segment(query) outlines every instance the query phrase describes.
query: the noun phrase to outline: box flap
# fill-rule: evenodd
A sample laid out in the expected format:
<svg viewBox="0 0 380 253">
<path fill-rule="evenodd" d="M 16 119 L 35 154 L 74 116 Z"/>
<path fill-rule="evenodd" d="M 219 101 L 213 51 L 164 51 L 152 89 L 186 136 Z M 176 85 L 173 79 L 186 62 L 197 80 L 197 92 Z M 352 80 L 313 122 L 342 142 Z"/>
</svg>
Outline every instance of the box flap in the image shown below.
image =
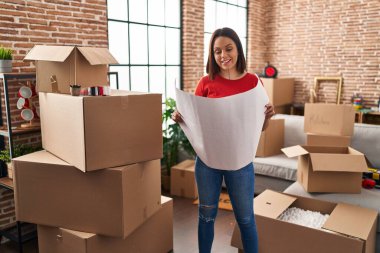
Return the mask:
<svg viewBox="0 0 380 253">
<path fill-rule="evenodd" d="M 286 156 L 290 158 L 293 157 L 299 156 L 307 154 L 309 154 L 309 152 L 301 146 L 300 145 L 296 145 L 291 147 L 283 148 L 281 150 Z"/>
<path fill-rule="evenodd" d="M 64 62 L 74 49 L 74 46 L 53 46 L 35 45 L 31 50 L 25 57 L 24 60 L 32 60 L 47 61 Z"/>
<path fill-rule="evenodd" d="M 297 198 L 269 190 L 265 190 L 265 191 L 255 198 L 254 211 L 256 215 L 259 215 L 275 219 L 289 207 Z"/>
<path fill-rule="evenodd" d="M 340 233 L 362 239 L 366 241 L 371 231 L 372 226 L 376 222 L 378 213 L 377 211 L 353 205 L 346 204 L 342 203 L 338 203 L 336 207 L 333 211 L 328 219 L 323 226 L 323 228 Z"/>
<path fill-rule="evenodd" d="M 103 48 L 83 47 L 77 47 L 80 52 L 87 60 L 91 65 L 97 65 L 114 64 L 118 64 L 117 60 L 113 57 L 107 48 Z"/>
<path fill-rule="evenodd" d="M 313 171 L 326 171 L 349 172 L 367 172 L 367 167 L 365 159 L 363 155 L 338 154 L 315 153 L 311 153 L 310 156 L 312 164 Z"/>
</svg>

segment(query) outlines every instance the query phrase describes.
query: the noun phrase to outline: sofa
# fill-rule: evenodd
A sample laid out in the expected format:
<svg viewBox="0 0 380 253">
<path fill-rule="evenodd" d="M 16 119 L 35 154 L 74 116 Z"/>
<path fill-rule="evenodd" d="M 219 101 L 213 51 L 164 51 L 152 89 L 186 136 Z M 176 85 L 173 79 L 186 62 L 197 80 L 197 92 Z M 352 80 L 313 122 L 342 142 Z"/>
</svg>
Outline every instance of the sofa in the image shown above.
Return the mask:
<svg viewBox="0 0 380 253">
<path fill-rule="evenodd" d="M 278 191 L 282 191 L 292 184 L 297 179 L 297 158 L 289 158 L 284 155 L 286 154 L 278 154 L 278 155 L 267 157 L 257 157 L 254 159 L 254 163 L 256 179 L 255 193 L 258 194 L 266 189 L 270 189 Z M 380 168 L 380 125 L 372 125 L 355 123 L 354 130 L 354 134 L 351 141 L 351 147 L 365 154 L 369 162 L 376 168 Z M 278 114 L 273 117 L 276 119 L 284 119 L 285 126 L 284 141 L 284 147 L 288 147 L 296 145 L 304 145 L 306 142 L 306 135 L 304 132 L 304 116 Z"/>
<path fill-rule="evenodd" d="M 377 210 L 379 214 L 377 232 L 376 252 L 380 252 L 380 189 L 374 189 L 369 190 L 362 189 L 361 194 L 315 193 L 308 193 L 303 188 L 296 180 L 297 170 L 297 158 L 288 158 L 283 154 L 267 157 L 258 157 L 254 159 L 256 180 L 255 178 L 255 193 L 258 194 L 264 189 L 272 189 L 278 191 L 283 191 L 290 194 L 300 196 L 325 200 L 335 202 L 344 202 Z M 371 165 L 376 168 L 380 168 L 380 125 L 372 125 L 355 123 L 354 128 L 354 134 L 351 140 L 351 147 L 363 153 Z M 285 119 L 284 147 L 306 143 L 306 135 L 304 132 L 304 116 L 284 115 L 279 114 L 274 116 L 274 118 Z"/>
</svg>

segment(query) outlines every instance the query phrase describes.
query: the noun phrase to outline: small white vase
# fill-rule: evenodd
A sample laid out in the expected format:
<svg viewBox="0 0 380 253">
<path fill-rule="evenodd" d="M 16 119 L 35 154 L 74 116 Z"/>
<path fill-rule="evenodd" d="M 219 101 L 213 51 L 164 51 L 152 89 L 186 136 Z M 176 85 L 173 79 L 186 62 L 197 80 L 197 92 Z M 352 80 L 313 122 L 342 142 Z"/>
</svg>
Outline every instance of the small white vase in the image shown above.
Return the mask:
<svg viewBox="0 0 380 253">
<path fill-rule="evenodd" d="M 0 60 L 0 73 L 8 73 L 12 72 L 12 60 Z"/>
</svg>

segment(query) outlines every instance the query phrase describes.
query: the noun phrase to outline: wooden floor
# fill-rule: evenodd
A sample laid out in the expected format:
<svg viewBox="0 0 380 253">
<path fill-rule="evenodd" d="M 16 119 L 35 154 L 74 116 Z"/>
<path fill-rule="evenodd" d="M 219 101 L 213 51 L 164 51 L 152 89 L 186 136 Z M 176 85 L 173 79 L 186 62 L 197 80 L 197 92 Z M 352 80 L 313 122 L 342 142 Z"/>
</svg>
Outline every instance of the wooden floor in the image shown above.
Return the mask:
<svg viewBox="0 0 380 253">
<path fill-rule="evenodd" d="M 176 197 L 174 197 L 174 213 L 173 217 L 174 223 L 174 253 L 198 253 L 197 242 L 197 205 L 192 204 L 193 200 Z M 233 214 L 233 212 L 219 209 L 215 227 L 215 236 L 212 253 L 238 253 L 237 249 L 230 246 L 230 241 L 235 221 Z M 0 253 L 18 253 L 17 246 L 13 241 L 5 244 L 0 245 Z M 24 244 L 23 250 L 24 249 L 23 253 L 38 253 L 38 244 L 36 240 Z"/>
</svg>

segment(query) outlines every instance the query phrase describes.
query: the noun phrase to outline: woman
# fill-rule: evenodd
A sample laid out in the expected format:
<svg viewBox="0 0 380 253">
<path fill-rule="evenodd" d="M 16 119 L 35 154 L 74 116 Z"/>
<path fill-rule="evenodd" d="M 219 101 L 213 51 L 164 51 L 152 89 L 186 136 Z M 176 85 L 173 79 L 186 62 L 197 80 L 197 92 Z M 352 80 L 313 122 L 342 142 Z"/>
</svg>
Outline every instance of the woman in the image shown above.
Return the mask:
<svg viewBox="0 0 380 253">
<path fill-rule="evenodd" d="M 252 162 L 244 167 L 239 169 L 233 168 L 230 170 L 221 170 L 217 168 L 210 168 L 197 157 L 195 167 L 195 175 L 198 189 L 199 203 L 198 244 L 200 253 L 210 253 L 212 246 L 214 235 L 214 224 L 218 208 L 218 204 L 223 178 L 224 178 L 231 201 L 236 219 L 240 229 L 244 250 L 245 253 L 258 253 L 258 247 L 257 234 L 253 210 L 254 186 L 254 170 Z M 255 75 L 247 73 L 245 59 L 242 46 L 239 38 L 235 32 L 229 28 L 222 28 L 215 31 L 211 38 L 209 46 L 209 52 L 206 70 L 208 74 L 200 79 L 196 89 L 195 95 L 211 98 L 219 98 L 233 95 L 247 91 L 256 87 L 259 82 L 259 78 Z M 265 119 L 263 130 L 267 127 L 269 119 L 275 114 L 271 104 L 266 104 Z M 176 111 L 172 114 L 172 119 L 177 122 L 182 121 L 180 113 Z"/>
</svg>

